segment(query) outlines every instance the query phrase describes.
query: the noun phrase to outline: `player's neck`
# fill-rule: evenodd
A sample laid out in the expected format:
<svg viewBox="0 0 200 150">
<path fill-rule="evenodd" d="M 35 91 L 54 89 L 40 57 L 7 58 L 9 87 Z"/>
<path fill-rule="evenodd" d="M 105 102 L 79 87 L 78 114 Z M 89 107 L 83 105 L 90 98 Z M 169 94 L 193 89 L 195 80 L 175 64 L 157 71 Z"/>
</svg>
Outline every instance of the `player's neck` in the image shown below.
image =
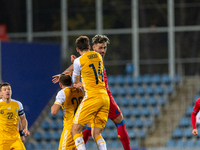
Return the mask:
<svg viewBox="0 0 200 150">
<path fill-rule="evenodd" d="M 11 98 L 2 98 L 3 101 L 7 103 L 9 103 L 11 100 Z"/>
<path fill-rule="evenodd" d="M 80 51 L 80 55 L 82 55 L 91 50 L 87 49 L 86 50 Z"/>
</svg>

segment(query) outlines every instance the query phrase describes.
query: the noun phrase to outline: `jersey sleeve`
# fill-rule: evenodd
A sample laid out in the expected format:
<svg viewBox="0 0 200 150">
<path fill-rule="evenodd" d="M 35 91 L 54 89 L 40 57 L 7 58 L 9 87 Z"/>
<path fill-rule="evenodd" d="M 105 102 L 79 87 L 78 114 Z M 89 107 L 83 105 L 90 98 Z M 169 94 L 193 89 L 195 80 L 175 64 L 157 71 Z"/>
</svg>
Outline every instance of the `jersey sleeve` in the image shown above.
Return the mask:
<svg viewBox="0 0 200 150">
<path fill-rule="evenodd" d="M 200 98 L 196 100 L 198 101 L 195 102 L 195 105 L 193 109 L 193 112 L 197 114 L 199 112 L 200 108 Z"/>
<path fill-rule="evenodd" d="M 64 90 L 60 90 L 57 95 L 56 98 L 56 99 L 54 103 L 54 104 L 58 104 L 58 105 L 62 106 L 63 102 L 64 104 L 65 99 L 65 95 Z"/>
<path fill-rule="evenodd" d="M 80 61 L 79 62 L 80 57 L 79 57 L 76 59 L 75 60 L 73 64 L 74 72 L 73 70 L 72 80 L 74 84 L 76 78 L 74 77 L 79 76 L 80 76 L 81 72 L 81 68 Z"/>
<path fill-rule="evenodd" d="M 17 102 L 19 106 L 19 108 L 18 115 L 20 116 L 25 114 L 22 103 L 18 101 Z"/>
</svg>

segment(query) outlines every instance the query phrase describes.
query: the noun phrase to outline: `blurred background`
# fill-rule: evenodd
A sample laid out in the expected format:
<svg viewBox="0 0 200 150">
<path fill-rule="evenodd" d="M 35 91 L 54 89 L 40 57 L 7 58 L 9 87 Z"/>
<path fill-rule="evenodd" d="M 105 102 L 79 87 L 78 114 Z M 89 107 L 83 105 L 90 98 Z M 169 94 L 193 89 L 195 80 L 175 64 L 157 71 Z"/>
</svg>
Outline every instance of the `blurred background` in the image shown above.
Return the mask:
<svg viewBox="0 0 200 150">
<path fill-rule="evenodd" d="M 60 135 L 62 128 L 62 111 L 55 117 L 51 116 L 49 107 L 53 104 L 55 95 L 59 89 L 58 84 L 54 85 L 51 81 L 53 75 L 58 74 L 63 71 L 71 64 L 70 59 L 71 54 L 79 56 L 75 49 L 75 39 L 81 35 L 87 35 L 90 39 L 97 34 L 104 34 L 108 36 L 110 40 L 106 56 L 104 60 L 111 92 L 121 109 L 125 119 L 130 139 L 132 149 L 194 149 L 200 147 L 200 141 L 199 136 L 193 136 L 190 118 L 195 101 L 199 98 L 200 90 L 200 81 L 199 77 L 200 69 L 200 53 L 199 49 L 200 45 L 200 0 L 124 0 L 72 0 L 74 1 L 61 0 L 57 1 L 53 0 L 46 1 L 42 0 L 16 0 L 11 2 L 6 0 L 0 0 L 0 79 L 4 82 L 10 82 L 13 90 L 13 98 L 21 101 L 23 105 L 28 119 L 31 136 L 27 138 L 25 144 L 27 149 L 57 149 Z M 109 119 L 103 134 L 106 141 L 108 149 L 123 149 L 117 135 L 116 127 Z M 97 149 L 92 139 L 85 145 L 91 149 Z"/>
</svg>

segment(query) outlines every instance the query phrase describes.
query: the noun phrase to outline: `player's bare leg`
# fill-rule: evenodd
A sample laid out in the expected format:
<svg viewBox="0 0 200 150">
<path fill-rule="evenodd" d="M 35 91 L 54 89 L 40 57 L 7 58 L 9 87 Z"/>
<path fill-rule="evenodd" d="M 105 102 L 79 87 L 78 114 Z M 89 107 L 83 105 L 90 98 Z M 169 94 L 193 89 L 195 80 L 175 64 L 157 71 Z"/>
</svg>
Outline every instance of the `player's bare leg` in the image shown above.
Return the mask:
<svg viewBox="0 0 200 150">
<path fill-rule="evenodd" d="M 75 142 L 75 143 L 77 150 L 86 150 L 85 144 L 82 136 L 81 132 L 83 128 L 83 126 L 79 124 L 73 124 L 72 126 L 71 133 Z"/>
<path fill-rule="evenodd" d="M 92 130 L 92 136 L 95 142 L 96 143 L 99 150 L 107 150 L 106 145 L 106 143 L 102 136 L 103 129 L 97 127 L 93 127 Z"/>
</svg>

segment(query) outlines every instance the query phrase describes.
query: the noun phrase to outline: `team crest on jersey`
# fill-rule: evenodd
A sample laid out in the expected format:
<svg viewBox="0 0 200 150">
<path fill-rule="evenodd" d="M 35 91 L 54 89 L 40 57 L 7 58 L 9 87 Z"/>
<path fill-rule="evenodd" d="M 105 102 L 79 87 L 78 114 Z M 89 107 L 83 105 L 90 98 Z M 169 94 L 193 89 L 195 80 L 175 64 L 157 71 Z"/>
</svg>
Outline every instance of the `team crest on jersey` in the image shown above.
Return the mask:
<svg viewBox="0 0 200 150">
<path fill-rule="evenodd" d="M 2 109 L 1 112 L 0 110 L 1 114 L 4 114 L 4 111 Z"/>
</svg>

